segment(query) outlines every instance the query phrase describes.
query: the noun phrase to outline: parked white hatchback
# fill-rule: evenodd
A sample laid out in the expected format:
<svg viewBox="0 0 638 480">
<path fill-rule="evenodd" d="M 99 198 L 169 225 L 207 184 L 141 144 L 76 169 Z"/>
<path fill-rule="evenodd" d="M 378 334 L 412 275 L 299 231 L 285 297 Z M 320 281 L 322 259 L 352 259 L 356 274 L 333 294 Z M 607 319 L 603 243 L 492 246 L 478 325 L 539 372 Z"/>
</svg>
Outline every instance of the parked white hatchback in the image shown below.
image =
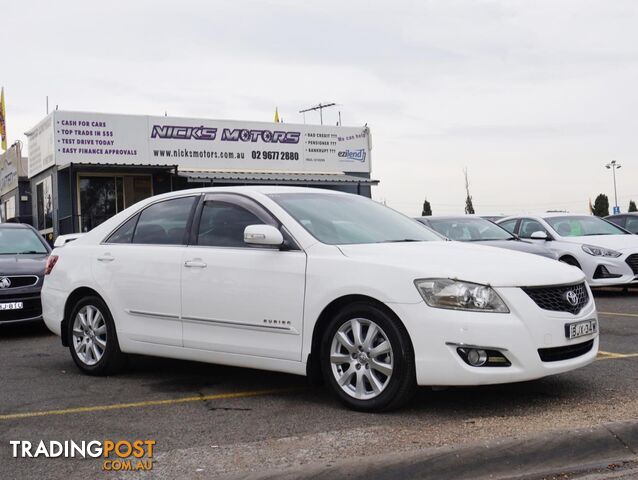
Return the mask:
<svg viewBox="0 0 638 480">
<path fill-rule="evenodd" d="M 559 260 L 579 268 L 584 272 L 590 286 L 612 286 L 638 283 L 638 237 L 608 221 L 591 215 L 579 215 L 564 213 L 549 213 L 545 214 L 503 218 L 497 222 L 500 226 L 524 239 L 535 242 L 555 252 Z"/>
<path fill-rule="evenodd" d="M 79 368 L 88 374 L 106 375 L 120 368 L 127 352 L 324 377 L 337 396 L 351 408 L 369 411 L 392 409 L 406 401 L 416 385 L 479 385 L 529 380 L 582 367 L 595 359 L 598 348 L 597 314 L 592 296 L 581 271 L 536 255 L 446 241 L 417 222 L 364 197 L 330 191 L 284 187 L 234 187 L 180 191 L 147 199 L 124 211 L 69 244 L 52 252 L 42 293 L 44 318 L 49 328 L 61 337 Z"/>
</svg>

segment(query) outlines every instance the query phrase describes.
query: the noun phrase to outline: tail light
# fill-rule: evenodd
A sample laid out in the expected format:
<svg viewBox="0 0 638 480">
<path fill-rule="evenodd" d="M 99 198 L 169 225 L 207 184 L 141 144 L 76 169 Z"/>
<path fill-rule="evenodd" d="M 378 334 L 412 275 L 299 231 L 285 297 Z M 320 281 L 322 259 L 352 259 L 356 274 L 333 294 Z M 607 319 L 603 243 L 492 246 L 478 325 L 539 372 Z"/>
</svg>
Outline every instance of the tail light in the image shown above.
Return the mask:
<svg viewBox="0 0 638 480">
<path fill-rule="evenodd" d="M 47 259 L 44 273 L 45 275 L 49 275 L 53 269 L 57 262 L 59 257 L 56 255 L 50 255 Z"/>
</svg>

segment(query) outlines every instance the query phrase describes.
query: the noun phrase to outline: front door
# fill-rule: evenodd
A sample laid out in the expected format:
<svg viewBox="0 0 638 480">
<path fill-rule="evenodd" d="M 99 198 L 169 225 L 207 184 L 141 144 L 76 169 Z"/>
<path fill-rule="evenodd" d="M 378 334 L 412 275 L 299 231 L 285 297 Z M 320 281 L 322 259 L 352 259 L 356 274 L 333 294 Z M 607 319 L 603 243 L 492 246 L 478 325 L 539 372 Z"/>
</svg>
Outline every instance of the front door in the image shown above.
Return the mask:
<svg viewBox="0 0 638 480">
<path fill-rule="evenodd" d="M 306 254 L 300 249 L 282 251 L 278 248 L 251 247 L 243 242 L 243 234 L 246 226 L 256 224 L 270 224 L 280 228 L 279 222 L 253 200 L 234 194 L 209 194 L 200 206 L 190 246 L 184 249 L 182 272 L 182 316 L 185 347 L 299 361 L 301 357 L 306 260 Z"/>
</svg>

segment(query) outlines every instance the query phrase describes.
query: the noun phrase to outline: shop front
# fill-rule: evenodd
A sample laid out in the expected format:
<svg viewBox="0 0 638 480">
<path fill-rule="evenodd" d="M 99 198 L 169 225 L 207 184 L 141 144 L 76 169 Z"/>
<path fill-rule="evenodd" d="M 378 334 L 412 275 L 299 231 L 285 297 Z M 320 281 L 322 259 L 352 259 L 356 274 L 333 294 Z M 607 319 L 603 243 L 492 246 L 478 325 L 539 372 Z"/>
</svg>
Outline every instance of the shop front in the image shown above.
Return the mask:
<svg viewBox="0 0 638 480">
<path fill-rule="evenodd" d="M 30 156 L 28 167 L 30 185 L 34 195 L 32 211 L 34 225 L 41 233 L 55 235 L 88 231 L 122 210 L 145 198 L 170 191 L 206 186 L 250 185 L 269 184 L 329 188 L 371 197 L 371 186 L 379 182 L 370 178 L 370 141 L 368 128 L 297 125 L 274 123 L 245 122 L 55 111 L 27 133 Z"/>
</svg>

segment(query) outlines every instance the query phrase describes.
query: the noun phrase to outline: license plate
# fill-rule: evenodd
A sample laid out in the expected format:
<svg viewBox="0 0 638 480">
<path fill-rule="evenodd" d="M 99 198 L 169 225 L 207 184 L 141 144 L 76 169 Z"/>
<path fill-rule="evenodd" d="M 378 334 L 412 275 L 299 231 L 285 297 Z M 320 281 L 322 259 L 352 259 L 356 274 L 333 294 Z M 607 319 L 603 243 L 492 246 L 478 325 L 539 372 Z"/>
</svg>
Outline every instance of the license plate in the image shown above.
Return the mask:
<svg viewBox="0 0 638 480">
<path fill-rule="evenodd" d="M 23 309 L 23 302 L 11 302 L 7 303 L 0 303 L 0 310 L 12 310 Z"/>
<path fill-rule="evenodd" d="M 565 326 L 565 334 L 567 338 L 571 339 L 593 334 L 597 333 L 598 329 L 597 320 L 588 320 L 567 324 Z"/>
</svg>

